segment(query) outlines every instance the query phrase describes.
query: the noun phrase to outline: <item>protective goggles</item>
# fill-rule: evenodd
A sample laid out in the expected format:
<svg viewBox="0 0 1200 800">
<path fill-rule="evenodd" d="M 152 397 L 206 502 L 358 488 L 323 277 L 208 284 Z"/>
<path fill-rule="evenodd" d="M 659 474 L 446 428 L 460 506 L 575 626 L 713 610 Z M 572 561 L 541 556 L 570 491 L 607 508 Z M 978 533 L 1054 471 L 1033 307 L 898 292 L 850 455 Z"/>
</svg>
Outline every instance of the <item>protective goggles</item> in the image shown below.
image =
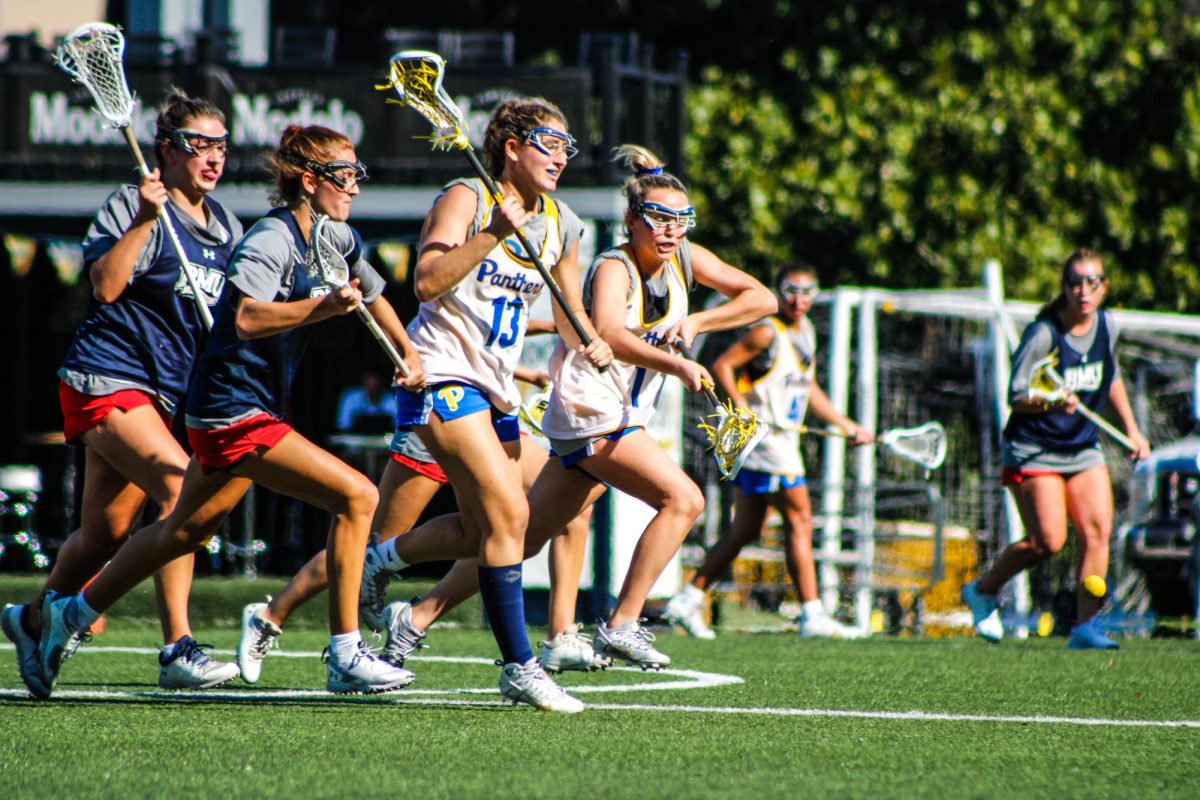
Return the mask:
<svg viewBox="0 0 1200 800">
<path fill-rule="evenodd" d="M 353 186 L 368 181 L 367 166 L 361 162 L 350 162 L 342 160 L 323 163 L 306 159 L 296 153 L 284 152 L 280 155 L 287 161 L 310 171 L 316 176 L 330 181 L 343 190 L 348 190 Z"/>
<path fill-rule="evenodd" d="M 218 137 L 212 137 L 190 129 L 177 129 L 169 133 L 168 138 L 172 145 L 182 151 L 191 155 L 207 155 L 215 149 L 222 154 L 227 153 L 229 145 L 229 136 L 228 132 Z"/>
<path fill-rule="evenodd" d="M 696 214 L 692 205 L 682 209 L 674 209 L 658 203 L 650 202 L 636 203 L 632 208 L 633 212 L 640 215 L 647 227 L 654 231 L 673 228 L 678 231 L 685 233 L 696 226 Z"/>
<path fill-rule="evenodd" d="M 1090 275 L 1078 275 L 1068 274 L 1065 278 L 1066 283 L 1073 289 L 1078 289 L 1086 284 L 1089 290 L 1095 290 L 1101 287 L 1107 282 L 1107 278 L 1104 274 Z"/>
<path fill-rule="evenodd" d="M 506 128 L 547 156 L 556 156 L 562 153 L 569 160 L 575 157 L 579 151 L 574 137 L 567 133 L 550 127 L 538 127 L 526 130 L 511 124 L 505 124 Z"/>
<path fill-rule="evenodd" d="M 779 291 L 782 296 L 790 298 L 802 296 L 809 299 L 814 299 L 820 294 L 820 285 L 816 282 L 811 282 L 804 284 L 799 284 L 788 281 L 782 281 L 779 286 Z"/>
</svg>

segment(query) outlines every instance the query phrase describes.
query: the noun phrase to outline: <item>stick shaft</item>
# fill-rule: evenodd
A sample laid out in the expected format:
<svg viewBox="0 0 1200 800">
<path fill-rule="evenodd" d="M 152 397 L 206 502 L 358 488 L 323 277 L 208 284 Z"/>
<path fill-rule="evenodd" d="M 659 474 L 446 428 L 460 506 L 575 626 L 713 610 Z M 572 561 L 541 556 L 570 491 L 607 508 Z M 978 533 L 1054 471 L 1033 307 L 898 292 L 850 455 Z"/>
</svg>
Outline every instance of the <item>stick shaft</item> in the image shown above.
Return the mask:
<svg viewBox="0 0 1200 800">
<path fill-rule="evenodd" d="M 1080 402 L 1076 410 L 1131 452 L 1136 452 L 1137 448 L 1131 439 L 1117 429 L 1110 423 L 1092 409 Z"/>
<path fill-rule="evenodd" d="M 180 267 L 193 293 L 193 300 L 206 330 L 212 330 L 213 320 L 205 298 L 192 272 L 190 262 L 174 228 L 165 205 L 158 208 L 158 217 L 171 242 L 180 263 Z M 150 171 L 131 129 L 127 124 L 120 128 L 137 162 L 139 170 L 143 176 L 148 175 Z"/>
</svg>

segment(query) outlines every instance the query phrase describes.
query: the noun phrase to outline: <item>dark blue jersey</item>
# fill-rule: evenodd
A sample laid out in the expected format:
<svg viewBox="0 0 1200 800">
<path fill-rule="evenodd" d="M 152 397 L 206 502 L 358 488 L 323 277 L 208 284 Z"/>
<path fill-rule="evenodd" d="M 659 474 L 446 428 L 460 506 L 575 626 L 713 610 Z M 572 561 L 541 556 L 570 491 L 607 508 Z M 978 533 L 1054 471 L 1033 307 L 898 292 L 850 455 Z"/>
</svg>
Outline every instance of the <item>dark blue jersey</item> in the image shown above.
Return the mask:
<svg viewBox="0 0 1200 800">
<path fill-rule="evenodd" d="M 295 374 L 312 333 L 312 325 L 304 325 L 266 337 L 249 340 L 239 339 L 236 329 L 236 311 L 243 295 L 262 302 L 293 302 L 321 296 L 329 291 L 318 275 L 309 275 L 304 264 L 305 242 L 292 213 L 285 208 L 274 209 L 248 231 L 231 260 L 227 285 L 219 303 L 220 310 L 211 337 L 199 360 L 187 401 L 187 422 L 193 428 L 221 428 L 262 412 L 283 419 Z M 339 247 L 351 265 L 351 276 L 360 278 L 364 296 L 373 300 L 382 290 L 382 279 L 361 259 L 362 243 L 354 229 L 341 224 Z"/>
<path fill-rule="evenodd" d="M 1096 331 L 1090 348 L 1083 353 L 1071 346 L 1058 313 L 1050 312 L 1041 314 L 1035 322 L 1042 321 L 1049 325 L 1053 341 L 1052 349 L 1058 352 L 1059 363 L 1056 369 L 1065 381 L 1067 390 L 1078 395 L 1080 402 L 1099 414 L 1105 407 L 1112 383 L 1118 373 L 1115 355 L 1110 344 L 1108 313 L 1102 310 L 1096 316 Z M 1049 451 L 1068 452 L 1075 451 L 1096 445 L 1099 432 L 1097 426 L 1081 414 L 1070 414 L 1060 410 L 1041 414 L 1012 413 L 1004 431 L 1005 438 L 1034 442 Z"/>
<path fill-rule="evenodd" d="M 134 275 L 119 297 L 111 303 L 102 303 L 91 297 L 87 318 L 77 329 L 60 372 L 69 385 L 86 393 L 105 393 L 124 384 L 146 389 L 158 395 L 167 410 L 172 410 L 186 392 L 191 370 L 206 333 L 175 248 L 159 233 L 155 238 L 155 248 L 138 261 L 149 263 Z M 212 199 L 204 201 L 217 226 L 210 223 L 210 231 L 217 230 L 225 241 L 218 243 L 215 237 L 204 237 L 190 218 L 185 220 L 169 203 L 166 208 L 206 300 L 211 305 L 223 289 L 226 270 L 242 228 L 236 219 Z M 123 231 L 112 230 L 94 240 L 98 244 L 88 266 L 110 249 Z M 121 189 L 110 198 L 110 204 L 128 204 Z M 108 206 L 97 219 L 113 220 L 112 209 Z"/>
</svg>

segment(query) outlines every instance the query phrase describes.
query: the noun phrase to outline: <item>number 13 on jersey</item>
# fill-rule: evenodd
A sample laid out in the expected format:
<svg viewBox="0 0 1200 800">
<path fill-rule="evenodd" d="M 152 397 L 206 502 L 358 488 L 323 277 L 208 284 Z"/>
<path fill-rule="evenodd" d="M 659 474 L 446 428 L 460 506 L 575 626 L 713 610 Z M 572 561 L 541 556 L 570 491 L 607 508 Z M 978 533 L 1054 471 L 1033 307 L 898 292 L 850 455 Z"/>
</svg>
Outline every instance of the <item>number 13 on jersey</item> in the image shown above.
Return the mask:
<svg viewBox="0 0 1200 800">
<path fill-rule="evenodd" d="M 519 297 L 497 297 L 492 301 L 493 315 L 490 333 L 485 345 L 489 347 L 495 344 L 502 348 L 512 347 L 520 338 L 521 330 L 521 314 L 524 307 L 524 301 Z M 506 311 L 510 312 L 508 316 L 507 325 L 505 323 Z"/>
</svg>

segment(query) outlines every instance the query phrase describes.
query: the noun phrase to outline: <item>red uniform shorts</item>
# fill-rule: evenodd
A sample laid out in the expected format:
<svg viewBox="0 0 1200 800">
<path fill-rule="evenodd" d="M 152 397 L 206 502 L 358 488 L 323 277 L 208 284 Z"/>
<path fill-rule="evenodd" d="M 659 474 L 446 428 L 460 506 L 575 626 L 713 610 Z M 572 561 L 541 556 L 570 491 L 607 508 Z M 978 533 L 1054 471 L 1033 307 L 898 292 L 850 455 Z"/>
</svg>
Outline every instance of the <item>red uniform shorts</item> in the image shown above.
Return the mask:
<svg viewBox="0 0 1200 800">
<path fill-rule="evenodd" d="M 391 452 L 390 457 L 392 460 L 417 473 L 443 484 L 448 483 L 448 478 L 443 470 L 438 464 L 434 463 L 423 462 L 402 454 Z"/>
<path fill-rule="evenodd" d="M 59 397 L 64 420 L 64 438 L 68 444 L 79 444 L 79 437 L 102 422 L 115 409 L 126 411 L 145 405 L 152 405 L 169 429 L 173 418 L 164 413 L 155 400 L 154 396 L 143 390 L 133 389 L 120 390 L 112 394 L 96 396 L 78 392 L 60 381 L 59 386 Z"/>
<path fill-rule="evenodd" d="M 1075 473 L 1063 473 L 1050 470 L 1027 470 L 1015 467 L 1003 466 L 1001 473 L 1002 486 L 1014 486 L 1020 484 L 1029 478 L 1052 475 L 1056 475 L 1066 478 Z"/>
<path fill-rule="evenodd" d="M 291 426 L 266 413 L 261 413 L 228 427 L 209 430 L 187 428 L 188 440 L 202 469 L 206 474 L 221 470 L 227 470 L 247 455 L 262 447 L 269 449 L 277 444 L 293 430 Z"/>
</svg>

